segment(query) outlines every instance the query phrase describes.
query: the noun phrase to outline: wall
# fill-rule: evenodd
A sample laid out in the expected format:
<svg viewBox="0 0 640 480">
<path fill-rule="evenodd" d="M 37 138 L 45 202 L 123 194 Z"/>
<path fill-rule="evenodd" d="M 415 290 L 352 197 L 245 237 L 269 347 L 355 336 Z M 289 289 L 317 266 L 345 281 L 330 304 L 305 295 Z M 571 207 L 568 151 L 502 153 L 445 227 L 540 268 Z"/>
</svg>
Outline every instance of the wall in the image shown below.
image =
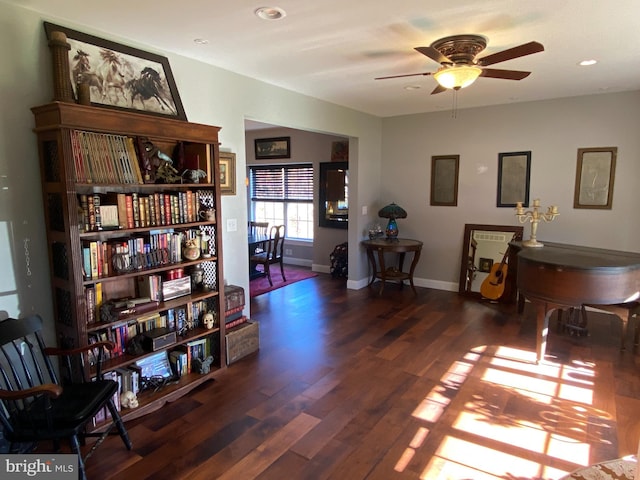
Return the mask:
<svg viewBox="0 0 640 480">
<path fill-rule="evenodd" d="M 328 273 L 330 265 L 329 256 L 336 244 L 347 242 L 348 234 L 347 230 L 319 227 L 317 219 L 317 211 L 319 184 L 319 163 L 330 161 L 332 142 L 345 139 L 341 137 L 293 129 L 277 128 L 246 131 L 246 139 L 247 165 L 259 165 L 297 163 L 312 163 L 314 168 L 314 242 L 291 241 L 287 243 L 287 247 L 293 250 L 291 257 L 285 260 L 289 263 L 311 266 L 314 271 Z M 285 137 L 290 137 L 291 153 L 291 159 L 279 159 L 271 161 L 255 159 L 254 141 L 257 138 Z M 308 264 L 299 260 L 309 260 Z M 250 198 L 247 207 L 249 208 Z"/>
<path fill-rule="evenodd" d="M 640 194 L 638 183 L 640 176 L 640 137 L 637 132 L 640 125 L 640 91 L 587 96 L 459 111 L 454 120 L 448 112 L 387 118 L 383 122 L 383 154 L 381 198 L 387 202 L 394 201 L 405 208 L 409 217 L 398 221 L 401 236 L 423 240 L 425 245 L 416 273 L 418 285 L 457 289 L 463 232 L 465 223 L 517 225 L 513 208 L 496 208 L 498 154 L 502 152 L 532 151 L 530 199 L 540 198 L 543 207 L 554 204 L 559 206 L 560 216 L 553 222 L 539 225 L 537 239 L 621 250 L 640 251 L 640 225 L 636 220 Z M 578 148 L 618 146 L 612 210 L 573 209 L 573 201 Z M 460 154 L 458 207 L 430 207 L 430 167 L 432 155 Z M 531 232 L 528 223 L 523 231 L 526 239 Z M 462 106 L 465 100 L 462 94 L 459 101 Z"/>
<path fill-rule="evenodd" d="M 560 216 L 554 223 L 541 225 L 538 238 L 609 248 L 639 251 L 640 228 L 637 219 L 640 137 L 636 134 L 640 123 L 640 92 L 609 94 L 476 109 L 461 109 L 453 120 L 448 112 L 381 119 L 308 97 L 198 62 L 96 31 L 0 2 L 0 55 L 4 62 L 0 72 L 0 100 L 3 107 L 0 127 L 0 257 L 4 272 L 0 279 L 0 316 L 38 312 L 50 320 L 52 313 L 40 184 L 31 106 L 47 103 L 52 98 L 51 61 L 42 25 L 45 20 L 168 57 L 189 121 L 222 126 L 220 148 L 237 153 L 237 195 L 222 197 L 223 227 L 228 219 L 237 220 L 237 231 L 223 231 L 225 276 L 228 282 L 248 288 L 246 235 L 247 201 L 244 187 L 246 160 L 244 122 L 247 118 L 296 129 L 333 134 L 350 138 L 350 193 L 352 208 L 348 240 L 353 247 L 364 237 L 379 208 L 394 200 L 405 208 L 409 217 L 398 221 L 402 236 L 422 239 L 426 245 L 416 273 L 416 284 L 456 290 L 464 223 L 515 224 L 514 211 L 495 207 L 498 152 L 532 150 L 531 198 L 540 197 L 544 206 L 553 203 L 560 206 Z M 618 146 L 618 161 L 612 210 L 576 210 L 572 209 L 577 147 Z M 429 207 L 430 159 L 432 155 L 461 154 L 460 187 L 458 207 Z M 352 247 L 349 253 L 349 288 L 366 286 L 368 269 L 363 251 Z M 464 107 L 464 95 L 460 95 L 459 106 Z"/>
<path fill-rule="evenodd" d="M 0 318 L 38 312 L 47 320 L 53 319 L 36 141 L 30 107 L 50 102 L 53 93 L 50 54 L 41 22 L 48 21 L 137 48 L 167 56 L 189 121 L 221 126 L 221 149 L 236 152 L 236 176 L 238 195 L 222 197 L 224 274 L 228 282 L 248 289 L 248 252 L 246 246 L 246 192 L 243 188 L 246 168 L 244 122 L 247 118 L 304 130 L 333 133 L 350 138 L 353 148 L 353 201 L 359 212 L 357 192 L 364 191 L 362 201 L 373 202 L 378 188 L 370 192 L 357 185 L 378 186 L 380 171 L 381 122 L 378 118 L 298 94 L 183 57 L 164 53 L 156 49 L 55 18 L 44 17 L 35 12 L 0 2 L 0 52 L 3 62 L 0 72 L 0 101 L 3 107 L 0 129 L 0 259 L 4 271 L 0 279 Z M 366 265 L 360 252 L 354 250 L 351 265 L 355 280 L 366 277 Z M 349 240 L 356 245 L 359 238 L 355 232 L 363 228 L 369 219 L 360 216 L 353 219 L 353 231 L 349 231 Z M 237 231 L 226 231 L 228 219 L 237 220 Z M 363 161 L 358 161 L 357 154 L 362 155 Z"/>
</svg>

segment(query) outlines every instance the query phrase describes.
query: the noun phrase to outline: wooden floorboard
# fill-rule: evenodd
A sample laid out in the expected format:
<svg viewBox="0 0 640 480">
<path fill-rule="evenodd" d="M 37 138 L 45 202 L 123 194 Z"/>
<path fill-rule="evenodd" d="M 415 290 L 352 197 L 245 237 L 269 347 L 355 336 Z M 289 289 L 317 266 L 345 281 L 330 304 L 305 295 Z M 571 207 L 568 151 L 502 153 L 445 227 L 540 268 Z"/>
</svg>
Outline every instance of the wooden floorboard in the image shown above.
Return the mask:
<svg viewBox="0 0 640 480">
<path fill-rule="evenodd" d="M 185 396 L 154 413 L 127 423 L 134 449 L 127 452 L 118 436 L 109 438 L 86 463 L 90 480 L 117 479 L 314 479 L 556 479 L 579 466 L 636 452 L 640 433 L 640 356 L 629 351 L 619 352 L 620 324 L 613 316 L 589 313 L 589 336 L 574 337 L 556 331 L 553 319 L 547 359 L 543 365 L 535 365 L 535 314 L 527 307 L 523 315 L 516 314 L 514 306 L 479 302 L 452 293 L 417 287 L 417 295 L 391 284 L 380 297 L 377 289 L 346 290 L 345 281 L 323 274 L 252 299 L 252 319 L 260 323 L 260 349 Z"/>
</svg>

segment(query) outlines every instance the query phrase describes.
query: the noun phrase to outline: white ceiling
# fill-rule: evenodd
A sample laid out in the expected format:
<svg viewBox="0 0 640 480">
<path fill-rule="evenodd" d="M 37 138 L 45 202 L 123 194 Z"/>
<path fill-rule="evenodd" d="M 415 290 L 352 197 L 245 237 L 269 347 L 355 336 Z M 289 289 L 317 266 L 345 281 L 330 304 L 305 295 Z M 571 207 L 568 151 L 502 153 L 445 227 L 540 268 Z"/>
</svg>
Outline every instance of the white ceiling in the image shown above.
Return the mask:
<svg viewBox="0 0 640 480">
<path fill-rule="evenodd" d="M 392 2 L 377 0 L 278 0 L 272 5 L 255 0 L 133 0 L 88 1 L 84 0 L 4 0 L 43 13 L 55 23 L 82 31 L 82 25 L 104 34 L 100 36 L 125 43 L 122 39 L 192 58 L 307 95 L 382 117 L 451 109 L 453 98 L 451 91 L 430 95 L 436 84 L 431 75 L 385 80 L 373 80 L 380 76 L 437 71 L 438 64 L 413 49 L 418 46 L 427 46 L 439 38 L 457 34 L 479 34 L 488 38 L 488 47 L 479 57 L 532 41 L 539 41 L 546 48 L 543 52 L 497 64 L 491 67 L 533 72 L 528 78 L 518 81 L 481 78 L 458 94 L 458 108 L 463 108 L 640 89 L 640 0 L 399 0 Z M 275 21 L 264 21 L 253 15 L 256 8 L 264 5 L 277 6 L 287 11 L 286 17 Z M 590 67 L 579 67 L 577 62 L 594 58 L 600 63 Z M 194 43 L 196 38 L 208 40 L 206 44 Z M 404 89 L 409 84 L 421 87 L 413 90 Z"/>
</svg>

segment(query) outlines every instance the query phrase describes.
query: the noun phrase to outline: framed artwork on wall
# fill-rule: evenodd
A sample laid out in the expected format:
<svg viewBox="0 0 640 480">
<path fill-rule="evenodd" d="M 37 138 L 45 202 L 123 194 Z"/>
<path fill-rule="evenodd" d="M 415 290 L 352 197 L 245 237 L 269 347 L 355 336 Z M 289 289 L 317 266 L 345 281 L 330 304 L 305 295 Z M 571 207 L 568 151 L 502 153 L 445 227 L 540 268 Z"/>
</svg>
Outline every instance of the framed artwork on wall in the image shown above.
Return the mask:
<svg viewBox="0 0 640 480">
<path fill-rule="evenodd" d="M 279 137 L 275 138 L 254 139 L 255 153 L 255 159 L 271 159 L 290 158 L 290 137 Z"/>
<path fill-rule="evenodd" d="M 493 265 L 493 259 L 491 258 L 485 258 L 481 257 L 479 260 L 478 270 L 483 273 L 490 273 Z"/>
<path fill-rule="evenodd" d="M 220 189 L 221 195 L 236 195 L 236 174 L 235 170 L 236 162 L 236 154 L 229 152 L 219 152 L 220 178 Z"/>
<path fill-rule="evenodd" d="M 531 151 L 523 151 L 519 152 L 499 153 L 498 174 L 497 207 L 516 207 L 517 202 L 522 202 L 522 206 L 529 207 L 531 155 Z"/>
<path fill-rule="evenodd" d="M 613 192 L 617 151 L 617 147 L 601 147 L 599 148 L 582 148 L 578 149 L 576 177 L 574 196 L 574 208 L 591 209 L 612 209 Z"/>
<path fill-rule="evenodd" d="M 78 84 L 88 84 L 90 103 L 94 106 L 134 111 L 140 113 L 186 120 L 186 116 L 167 57 L 134 48 L 57 25 L 44 22 L 44 26 L 48 39 L 51 40 L 52 32 L 60 32 L 64 33 L 70 46 L 69 57 L 70 82 L 78 99 Z"/>
<path fill-rule="evenodd" d="M 444 156 L 433 156 L 431 164 L 431 187 L 430 204 L 433 206 L 457 206 L 459 165 L 459 155 L 446 155 Z"/>
</svg>

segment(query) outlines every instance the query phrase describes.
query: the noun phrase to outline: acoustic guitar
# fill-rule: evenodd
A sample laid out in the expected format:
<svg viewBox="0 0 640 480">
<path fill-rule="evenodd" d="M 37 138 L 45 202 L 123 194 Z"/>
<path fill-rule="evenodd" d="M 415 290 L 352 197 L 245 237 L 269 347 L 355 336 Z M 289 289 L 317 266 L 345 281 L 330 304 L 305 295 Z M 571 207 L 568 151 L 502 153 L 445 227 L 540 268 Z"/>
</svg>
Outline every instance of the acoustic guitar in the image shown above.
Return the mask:
<svg viewBox="0 0 640 480">
<path fill-rule="evenodd" d="M 500 263 L 493 265 L 490 272 L 481 285 L 480 289 L 482 296 L 491 300 L 498 300 L 504 293 L 508 268 L 508 264 L 506 261 L 509 251 L 509 246 L 508 246 Z"/>
</svg>

